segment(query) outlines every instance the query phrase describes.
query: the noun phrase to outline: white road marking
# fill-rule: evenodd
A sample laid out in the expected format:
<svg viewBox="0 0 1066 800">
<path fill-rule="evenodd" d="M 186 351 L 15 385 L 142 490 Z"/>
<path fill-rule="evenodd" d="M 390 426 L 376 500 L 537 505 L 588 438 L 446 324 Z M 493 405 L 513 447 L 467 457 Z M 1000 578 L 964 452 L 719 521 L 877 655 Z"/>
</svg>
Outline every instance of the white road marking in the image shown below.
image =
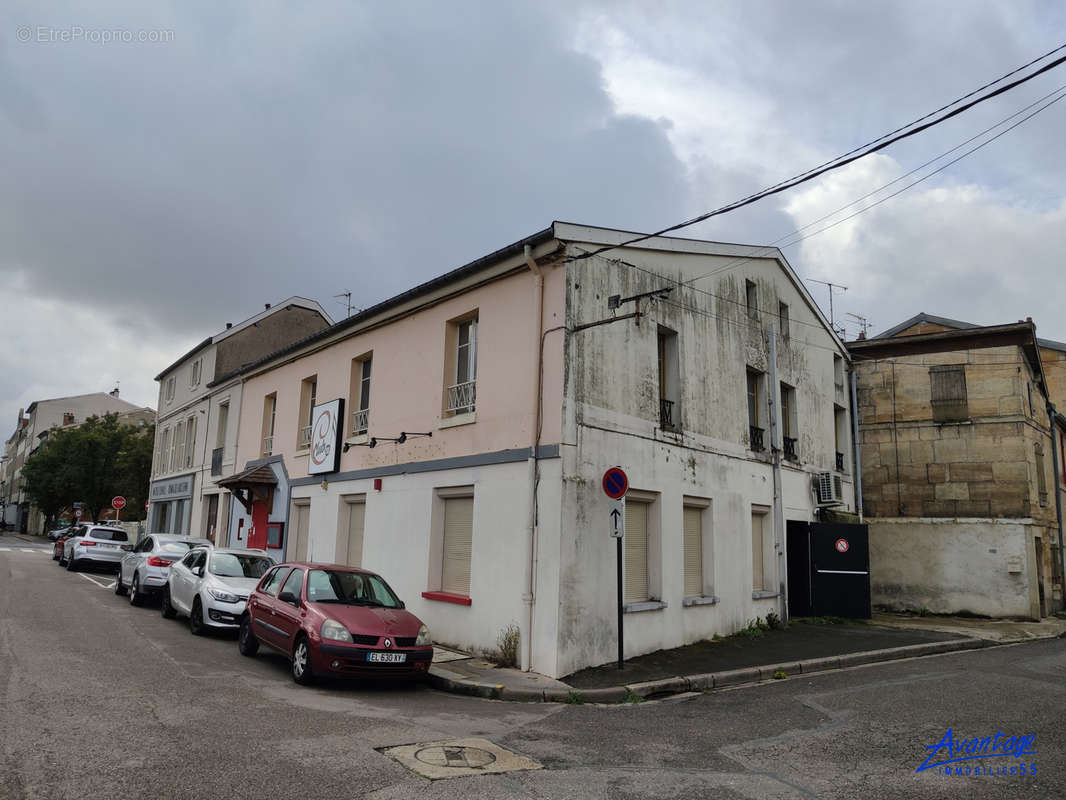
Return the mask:
<svg viewBox="0 0 1066 800">
<path fill-rule="evenodd" d="M 99 582 L 91 576 L 84 573 L 78 573 L 80 576 L 98 586 L 101 588 L 113 588 L 114 584 L 112 583 L 109 587 Z"/>
<path fill-rule="evenodd" d="M 28 548 L 22 547 L 24 548 L 20 548 L 22 552 L 43 552 L 45 551 L 39 549 L 33 548 Z"/>
<path fill-rule="evenodd" d="M 0 551 L 5 552 L 10 552 L 12 548 L 6 547 L 0 547 Z"/>
</svg>

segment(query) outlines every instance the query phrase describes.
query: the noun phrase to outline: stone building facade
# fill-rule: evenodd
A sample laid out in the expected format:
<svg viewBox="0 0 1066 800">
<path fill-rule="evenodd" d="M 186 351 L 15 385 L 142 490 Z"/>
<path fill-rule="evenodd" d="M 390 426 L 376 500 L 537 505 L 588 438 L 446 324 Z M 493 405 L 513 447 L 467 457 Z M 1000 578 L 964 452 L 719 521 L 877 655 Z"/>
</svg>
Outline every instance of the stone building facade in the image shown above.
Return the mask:
<svg viewBox="0 0 1066 800">
<path fill-rule="evenodd" d="M 918 318 L 874 338 L 849 344 L 857 377 L 864 508 L 870 528 L 873 603 L 895 608 L 1039 618 L 1062 606 L 1061 535 L 1055 493 L 1057 437 L 1053 437 L 1049 384 L 1032 322 L 986 327 L 956 327 Z"/>
</svg>

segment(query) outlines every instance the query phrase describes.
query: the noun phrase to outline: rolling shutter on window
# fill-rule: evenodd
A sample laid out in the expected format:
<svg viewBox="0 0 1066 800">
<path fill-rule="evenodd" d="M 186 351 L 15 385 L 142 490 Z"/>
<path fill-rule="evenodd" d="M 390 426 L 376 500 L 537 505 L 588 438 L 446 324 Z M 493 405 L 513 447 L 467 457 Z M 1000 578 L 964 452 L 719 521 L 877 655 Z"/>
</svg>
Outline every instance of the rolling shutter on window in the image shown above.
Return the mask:
<svg viewBox="0 0 1066 800">
<path fill-rule="evenodd" d="M 701 526 L 702 509 L 695 507 L 684 507 L 684 596 L 689 597 L 697 597 L 703 595 L 702 524 Z"/>
<path fill-rule="evenodd" d="M 470 566 L 472 547 L 473 497 L 445 498 L 443 557 L 442 574 L 442 591 L 469 597 L 470 585 Z"/>
<path fill-rule="evenodd" d="M 355 567 L 361 567 L 365 517 L 365 503 L 351 503 L 347 505 L 349 514 L 347 546 L 346 551 L 346 564 Z"/>
<path fill-rule="evenodd" d="M 648 579 L 647 513 L 648 503 L 627 500 L 625 504 L 624 569 L 624 602 L 630 603 L 649 600 Z"/>
</svg>

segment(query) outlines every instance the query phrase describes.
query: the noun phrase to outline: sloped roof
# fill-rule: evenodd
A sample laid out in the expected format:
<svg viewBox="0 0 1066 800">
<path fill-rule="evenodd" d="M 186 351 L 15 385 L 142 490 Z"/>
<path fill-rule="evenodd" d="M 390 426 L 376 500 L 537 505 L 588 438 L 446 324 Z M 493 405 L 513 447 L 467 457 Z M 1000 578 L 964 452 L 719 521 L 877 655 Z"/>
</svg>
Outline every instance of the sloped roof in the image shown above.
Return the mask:
<svg viewBox="0 0 1066 800">
<path fill-rule="evenodd" d="M 262 465 L 245 470 L 239 474 L 218 480 L 217 485 L 225 487 L 238 487 L 252 485 L 262 485 L 277 486 L 277 478 L 269 465 Z"/>
<path fill-rule="evenodd" d="M 921 323 L 930 323 L 958 330 L 976 329 L 982 326 L 967 322 L 933 315 L 921 312 L 911 318 L 870 338 L 877 339 L 890 338 L 895 336 L 901 332 Z M 1066 352 L 1066 343 L 1048 339 L 1036 338 L 1037 346 L 1048 349 Z"/>
</svg>

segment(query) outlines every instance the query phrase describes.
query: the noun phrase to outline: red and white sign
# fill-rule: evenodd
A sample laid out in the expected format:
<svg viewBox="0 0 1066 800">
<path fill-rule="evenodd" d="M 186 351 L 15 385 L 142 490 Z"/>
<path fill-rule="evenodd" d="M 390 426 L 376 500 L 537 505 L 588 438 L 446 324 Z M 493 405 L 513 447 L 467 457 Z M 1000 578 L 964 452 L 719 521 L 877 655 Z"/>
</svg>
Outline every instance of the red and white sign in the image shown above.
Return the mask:
<svg viewBox="0 0 1066 800">
<path fill-rule="evenodd" d="M 145 503 L 145 510 L 146 512 L 150 510 L 149 509 L 150 501 L 146 500 Z"/>
<path fill-rule="evenodd" d="M 842 553 L 846 553 L 849 549 L 850 545 L 846 539 L 841 538 L 835 541 L 835 548 L 838 552 Z"/>
<path fill-rule="evenodd" d="M 308 468 L 308 474 L 318 474 L 337 472 L 340 453 L 340 436 L 343 429 L 343 401 L 338 399 L 314 407 L 312 415 L 311 434 Z"/>
<path fill-rule="evenodd" d="M 111 504 L 114 509 L 119 510 L 125 507 L 126 501 L 124 497 L 120 496 L 117 496 L 112 499 Z"/>
<path fill-rule="evenodd" d="M 80 519 L 82 516 L 82 508 L 77 508 L 79 509 L 75 509 L 75 516 Z"/>
</svg>

